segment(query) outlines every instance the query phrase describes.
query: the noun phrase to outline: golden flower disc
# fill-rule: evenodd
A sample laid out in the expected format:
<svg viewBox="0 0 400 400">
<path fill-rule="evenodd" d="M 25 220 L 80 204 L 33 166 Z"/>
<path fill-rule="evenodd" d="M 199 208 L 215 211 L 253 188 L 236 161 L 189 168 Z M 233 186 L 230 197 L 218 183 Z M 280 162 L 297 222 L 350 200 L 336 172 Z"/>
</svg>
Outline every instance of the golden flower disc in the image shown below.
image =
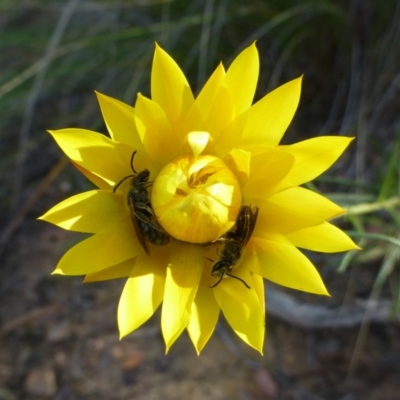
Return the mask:
<svg viewBox="0 0 400 400">
<path fill-rule="evenodd" d="M 241 207 L 242 197 L 240 186 L 235 176 L 222 160 L 214 156 L 207 155 L 198 157 L 192 156 L 181 157 L 166 165 L 161 171 L 154 182 L 152 192 L 152 204 L 159 223 L 170 235 L 179 240 L 194 243 L 205 243 L 212 242 L 233 227 Z"/>
</svg>

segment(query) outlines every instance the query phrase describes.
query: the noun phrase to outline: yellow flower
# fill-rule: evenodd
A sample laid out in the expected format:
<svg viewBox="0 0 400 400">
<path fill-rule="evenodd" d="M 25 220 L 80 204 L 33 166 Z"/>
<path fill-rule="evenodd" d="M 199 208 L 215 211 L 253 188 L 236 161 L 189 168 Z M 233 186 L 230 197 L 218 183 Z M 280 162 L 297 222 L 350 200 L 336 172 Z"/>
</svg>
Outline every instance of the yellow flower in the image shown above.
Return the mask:
<svg viewBox="0 0 400 400">
<path fill-rule="evenodd" d="M 187 330 L 197 352 L 201 351 L 213 332 L 221 311 L 237 335 L 249 345 L 262 352 L 265 329 L 264 278 L 287 287 L 323 295 L 328 293 L 316 269 L 298 248 L 324 252 L 339 252 L 358 248 L 347 235 L 326 221 L 344 212 L 342 208 L 322 196 L 300 186 L 318 176 L 333 164 L 353 139 L 345 137 L 320 137 L 285 146 L 278 145 L 298 107 L 302 78 L 287 82 L 252 105 L 259 72 L 258 53 L 254 43 L 239 54 L 227 71 L 220 63 L 195 99 L 183 72 L 166 52 L 156 45 L 151 77 L 151 99 L 138 95 L 135 108 L 99 93 L 97 95 L 111 139 L 98 133 L 81 129 L 66 129 L 50 132 L 58 144 L 80 171 L 99 188 L 72 197 L 55 206 L 40 218 L 65 229 L 94 234 L 69 250 L 61 259 L 54 273 L 65 275 L 86 275 L 85 282 L 128 277 L 118 305 L 118 323 L 121 337 L 129 334 L 149 319 L 162 302 L 161 325 L 167 351 L 183 331 Z M 157 243 L 160 234 L 166 235 L 165 243 Z"/>
</svg>

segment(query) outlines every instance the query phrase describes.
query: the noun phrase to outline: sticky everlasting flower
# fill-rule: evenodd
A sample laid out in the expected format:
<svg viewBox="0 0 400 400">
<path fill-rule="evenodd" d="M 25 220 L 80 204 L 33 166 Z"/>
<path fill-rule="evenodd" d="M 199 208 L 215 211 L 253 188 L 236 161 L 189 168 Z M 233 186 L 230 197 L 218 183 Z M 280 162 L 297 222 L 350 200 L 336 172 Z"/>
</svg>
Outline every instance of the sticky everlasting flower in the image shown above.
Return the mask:
<svg viewBox="0 0 400 400">
<path fill-rule="evenodd" d="M 265 329 L 264 278 L 287 287 L 326 296 L 327 291 L 315 267 L 298 248 L 322 252 L 339 252 L 358 248 L 347 235 L 326 221 L 344 212 L 342 208 L 317 193 L 299 186 L 317 177 L 334 163 L 353 139 L 345 137 L 320 137 L 285 146 L 278 145 L 297 108 L 301 89 L 301 78 L 286 83 L 252 105 L 259 72 L 258 53 L 254 43 L 239 54 L 227 71 L 220 63 L 195 99 L 183 72 L 166 52 L 156 45 L 151 76 L 151 99 L 139 94 L 134 108 L 102 94 L 97 95 L 110 138 L 95 132 L 81 129 L 66 129 L 49 132 L 76 167 L 99 188 L 76 195 L 55 206 L 40 218 L 65 229 L 94 234 L 69 250 L 61 259 L 54 273 L 65 275 L 85 275 L 85 283 L 127 277 L 118 308 L 118 323 L 121 337 L 129 334 L 149 319 L 162 302 L 161 321 L 162 333 L 168 350 L 186 328 L 197 352 L 201 351 L 213 332 L 221 311 L 237 335 L 249 345 L 262 352 Z"/>
</svg>

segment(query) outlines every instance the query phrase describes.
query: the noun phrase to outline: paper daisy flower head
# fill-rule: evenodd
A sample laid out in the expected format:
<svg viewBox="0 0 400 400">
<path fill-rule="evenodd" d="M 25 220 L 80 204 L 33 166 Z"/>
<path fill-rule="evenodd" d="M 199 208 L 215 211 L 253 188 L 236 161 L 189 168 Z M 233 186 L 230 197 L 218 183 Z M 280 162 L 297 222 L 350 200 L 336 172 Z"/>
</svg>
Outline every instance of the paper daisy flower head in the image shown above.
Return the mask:
<svg viewBox="0 0 400 400">
<path fill-rule="evenodd" d="M 265 303 L 263 278 L 287 287 L 326 296 L 327 291 L 316 268 L 298 248 L 324 252 L 339 252 L 358 248 L 347 235 L 327 221 L 345 211 L 321 195 L 300 186 L 321 174 L 337 160 L 352 139 L 347 137 L 318 137 L 290 145 L 278 145 L 296 110 L 301 92 L 301 77 L 286 83 L 253 104 L 259 70 L 258 53 L 254 43 L 240 53 L 227 70 L 220 64 L 195 98 L 182 70 L 165 51 L 156 45 L 151 75 L 151 98 L 138 94 L 134 107 L 97 92 L 97 96 L 110 137 L 83 129 L 64 129 L 50 132 L 60 147 L 82 173 L 96 185 L 97 189 L 76 195 L 60 203 L 40 218 L 62 228 L 93 234 L 69 250 L 61 259 L 54 273 L 65 275 L 85 275 L 84 283 L 126 277 L 117 312 L 120 337 L 129 334 L 147 321 L 161 304 L 161 327 L 167 350 L 186 328 L 197 352 L 201 351 L 213 333 L 221 311 L 236 334 L 249 345 L 262 352 L 265 329 Z"/>
</svg>

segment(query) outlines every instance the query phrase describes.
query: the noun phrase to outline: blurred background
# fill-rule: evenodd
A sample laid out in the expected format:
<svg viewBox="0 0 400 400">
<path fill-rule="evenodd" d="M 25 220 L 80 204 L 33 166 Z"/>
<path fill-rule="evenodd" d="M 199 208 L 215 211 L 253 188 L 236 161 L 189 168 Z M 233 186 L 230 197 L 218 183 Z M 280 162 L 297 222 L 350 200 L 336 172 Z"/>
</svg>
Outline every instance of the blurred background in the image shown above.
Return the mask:
<svg viewBox="0 0 400 400">
<path fill-rule="evenodd" d="M 233 400 L 287 399 L 393 400 L 399 398 L 400 360 L 400 279 L 399 270 L 400 240 L 400 182 L 399 178 L 400 136 L 400 1 L 361 0 L 204 0 L 91 0 L 0 0 L 0 311 L 0 400 L 33 399 L 156 399 Z M 93 186 L 69 164 L 45 130 L 77 126 L 106 133 L 94 89 L 133 105 L 138 92 L 149 95 L 150 70 L 155 40 L 168 51 L 186 73 L 195 94 L 221 59 L 227 67 L 235 56 L 256 39 L 260 55 L 261 71 L 256 99 L 285 82 L 304 74 L 303 89 L 299 109 L 283 142 L 291 143 L 314 136 L 335 134 L 358 137 L 335 167 L 308 186 L 350 209 L 348 215 L 334 221 L 365 249 L 361 252 L 332 255 L 309 254 L 323 276 L 332 297 L 328 299 L 285 290 L 267 283 L 267 335 L 263 358 L 245 346 L 223 322 L 199 358 L 184 333 L 166 357 L 159 326 L 159 314 L 129 337 L 119 342 L 115 315 L 123 280 L 81 285 L 82 278 L 49 276 L 63 253 L 83 237 L 35 220 L 38 216 L 63 199 Z"/>
</svg>

